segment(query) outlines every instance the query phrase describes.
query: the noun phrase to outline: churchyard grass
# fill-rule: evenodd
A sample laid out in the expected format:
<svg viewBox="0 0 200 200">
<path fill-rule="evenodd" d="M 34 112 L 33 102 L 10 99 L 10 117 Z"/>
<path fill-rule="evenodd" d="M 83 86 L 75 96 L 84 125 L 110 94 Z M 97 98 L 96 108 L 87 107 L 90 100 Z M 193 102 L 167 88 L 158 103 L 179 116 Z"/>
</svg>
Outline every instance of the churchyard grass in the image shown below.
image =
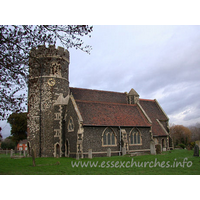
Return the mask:
<svg viewBox="0 0 200 200">
<path fill-rule="evenodd" d="M 90 159 L 86 158 L 77 160 L 73 158 L 36 158 L 36 165 L 37 166 L 33 167 L 32 162 L 32 158 L 30 157 L 14 159 L 7 155 L 0 154 L 0 174 L 3 175 L 200 175 L 200 157 L 194 157 L 193 155 L 194 151 L 182 150 L 171 150 L 163 153 L 159 155 L 144 155 L 132 157 L 129 155 L 122 156 L 104 157 L 98 157 Z M 94 165 L 91 167 L 91 163 L 96 164 L 96 168 Z M 180 161 L 181 165 L 177 163 Z"/>
</svg>

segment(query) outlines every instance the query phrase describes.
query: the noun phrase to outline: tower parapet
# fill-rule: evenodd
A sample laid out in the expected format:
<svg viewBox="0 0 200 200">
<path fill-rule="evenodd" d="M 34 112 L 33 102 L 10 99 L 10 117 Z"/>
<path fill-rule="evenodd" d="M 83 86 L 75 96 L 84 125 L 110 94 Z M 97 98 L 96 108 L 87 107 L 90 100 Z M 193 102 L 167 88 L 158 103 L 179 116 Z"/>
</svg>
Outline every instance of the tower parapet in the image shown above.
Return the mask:
<svg viewBox="0 0 200 200">
<path fill-rule="evenodd" d="M 58 57 L 62 58 L 61 57 L 69 62 L 69 52 L 66 48 L 66 50 L 62 47 L 58 46 L 57 50 L 54 45 L 50 45 L 48 48 L 44 45 L 41 45 L 36 48 L 32 48 L 30 52 L 30 57 L 45 57 L 43 56 L 50 57 Z"/>
<path fill-rule="evenodd" d="M 32 49 L 30 52 L 29 66 L 29 78 L 48 75 L 57 76 L 59 76 L 68 79 L 68 71 L 66 67 L 61 67 L 64 66 L 69 65 L 69 51 L 61 47 L 59 47 L 56 49 L 54 45 L 50 45 L 47 49 L 46 46 L 42 45 Z"/>
</svg>

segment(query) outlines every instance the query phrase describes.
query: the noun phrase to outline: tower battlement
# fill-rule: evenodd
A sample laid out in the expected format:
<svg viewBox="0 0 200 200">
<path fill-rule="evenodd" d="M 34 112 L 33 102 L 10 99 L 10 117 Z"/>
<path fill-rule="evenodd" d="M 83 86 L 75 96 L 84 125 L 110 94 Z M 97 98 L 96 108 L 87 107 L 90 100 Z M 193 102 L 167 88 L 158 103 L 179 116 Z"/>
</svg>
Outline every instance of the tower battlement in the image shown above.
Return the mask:
<svg viewBox="0 0 200 200">
<path fill-rule="evenodd" d="M 70 55 L 69 57 L 69 51 L 61 47 L 55 48 L 55 46 L 53 45 L 49 45 L 48 49 L 45 45 L 41 45 L 39 46 L 31 49 L 30 53 L 29 62 L 29 78 L 31 78 L 41 76 L 53 76 L 66 78 L 68 81 L 68 69 Z"/>
<path fill-rule="evenodd" d="M 63 59 L 69 62 L 69 52 L 68 50 L 63 48 L 63 47 L 58 46 L 58 48 L 55 48 L 55 45 L 49 45 L 48 49 L 45 45 L 41 45 L 36 48 L 32 48 L 30 52 L 30 58 L 33 58 L 38 57 L 36 58 L 43 57 L 49 57 L 53 58 L 54 56 L 54 58 Z"/>
</svg>

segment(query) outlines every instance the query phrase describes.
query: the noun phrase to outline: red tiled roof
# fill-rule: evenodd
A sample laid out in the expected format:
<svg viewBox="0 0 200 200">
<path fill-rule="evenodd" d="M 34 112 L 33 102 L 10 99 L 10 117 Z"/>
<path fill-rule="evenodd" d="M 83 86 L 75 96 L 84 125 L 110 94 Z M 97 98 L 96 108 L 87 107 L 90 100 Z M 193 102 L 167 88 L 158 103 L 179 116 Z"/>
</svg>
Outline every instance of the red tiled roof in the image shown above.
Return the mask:
<svg viewBox="0 0 200 200">
<path fill-rule="evenodd" d="M 136 104 L 127 104 L 127 94 L 125 93 L 96 90 L 78 88 L 74 88 L 70 87 L 70 91 L 72 94 L 75 100 L 83 118 L 84 125 L 107 126 L 151 126 L 144 115 Z M 166 133 L 161 126 L 157 120 L 164 121 L 168 121 L 167 117 L 159 106 L 155 100 L 144 99 L 140 99 L 140 104 L 152 122 L 152 127 L 153 135 L 159 136 L 166 135 Z"/>
<path fill-rule="evenodd" d="M 126 104 L 127 102 L 126 97 L 126 93 L 111 92 L 109 91 L 93 90 L 89 89 L 75 88 L 70 87 L 70 92 L 72 92 L 74 99 L 78 100 L 91 101 L 105 102 L 120 103 Z"/>
<path fill-rule="evenodd" d="M 160 121 L 168 121 L 168 119 L 159 106 L 155 100 L 152 100 L 140 99 L 140 104 L 144 110 L 151 120 L 152 122 L 152 131 L 154 136 L 162 136 L 166 135 L 166 133 L 162 128 L 160 124 L 158 123 L 157 118 Z"/>
<path fill-rule="evenodd" d="M 132 105 L 128 104 L 110 103 L 104 102 L 97 102 L 76 100 L 76 103 L 83 119 L 83 125 L 104 126 L 131 126 L 146 127 L 150 127 L 151 125 L 143 114 L 140 109 L 136 104 Z"/>
<path fill-rule="evenodd" d="M 152 120 L 152 125 L 153 123 L 152 127 L 152 131 L 154 136 L 165 136 L 169 134 L 166 134 L 166 133 L 161 126 L 157 120 Z"/>
</svg>

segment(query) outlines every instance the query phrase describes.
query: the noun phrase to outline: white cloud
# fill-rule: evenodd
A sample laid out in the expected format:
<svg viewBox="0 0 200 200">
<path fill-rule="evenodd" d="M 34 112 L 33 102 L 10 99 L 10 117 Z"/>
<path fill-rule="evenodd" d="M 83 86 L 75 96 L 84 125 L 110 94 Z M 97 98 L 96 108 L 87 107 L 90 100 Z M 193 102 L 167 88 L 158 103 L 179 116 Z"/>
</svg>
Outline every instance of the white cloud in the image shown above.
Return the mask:
<svg viewBox="0 0 200 200">
<path fill-rule="evenodd" d="M 8 124 L 6 120 L 2 120 L 4 121 L 0 121 L 0 126 L 2 129 L 1 133 L 3 137 L 3 139 L 4 139 L 9 136 L 10 136 L 10 133 L 11 129 L 10 124 Z"/>
<path fill-rule="evenodd" d="M 128 91 L 133 88 L 139 93 L 141 98 L 157 99 L 163 108 L 172 120 L 185 124 L 190 123 L 193 115 L 195 120 L 199 120 L 196 116 L 195 111 L 200 94 L 199 88 L 200 84 L 199 78 L 200 70 L 200 58 L 198 54 L 200 51 L 200 26 L 96 26 L 92 35 L 91 43 L 94 48 L 90 56 L 84 55 L 79 57 L 80 53 L 73 51 L 73 60 L 70 66 L 71 80 L 74 86 L 79 87 L 108 90 L 123 92 Z M 188 114 L 183 115 L 191 104 L 194 108 Z M 81 71 L 77 74 L 74 69 L 74 65 Z"/>
</svg>

